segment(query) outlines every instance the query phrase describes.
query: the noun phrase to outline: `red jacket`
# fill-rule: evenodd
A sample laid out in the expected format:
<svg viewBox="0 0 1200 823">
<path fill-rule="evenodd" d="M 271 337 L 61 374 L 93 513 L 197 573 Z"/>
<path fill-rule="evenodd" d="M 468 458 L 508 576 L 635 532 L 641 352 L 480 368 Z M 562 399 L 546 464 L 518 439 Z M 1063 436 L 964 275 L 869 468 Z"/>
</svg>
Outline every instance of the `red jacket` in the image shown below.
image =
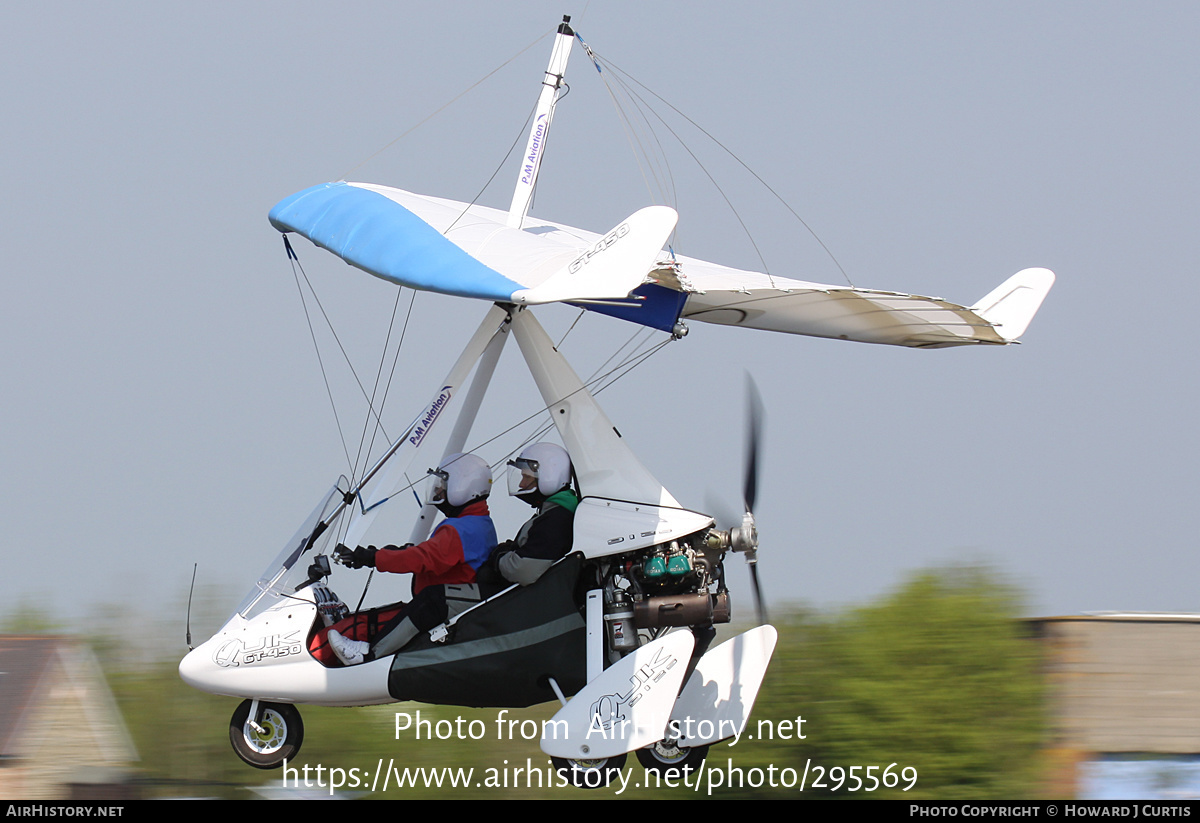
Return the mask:
<svg viewBox="0 0 1200 823">
<path fill-rule="evenodd" d="M 475 583 L 476 570 L 487 558 L 487 553 L 495 544 L 494 535 L 489 546 L 471 546 L 465 551 L 459 533 L 450 525 L 454 520 L 470 517 L 486 517 L 491 522 L 486 500 L 481 500 L 467 506 L 458 518 L 443 520 L 428 540 L 406 549 L 390 546 L 382 548 L 375 554 L 375 566 L 379 571 L 397 573 L 414 573 L 412 589 L 414 595 L 430 585 Z"/>
</svg>

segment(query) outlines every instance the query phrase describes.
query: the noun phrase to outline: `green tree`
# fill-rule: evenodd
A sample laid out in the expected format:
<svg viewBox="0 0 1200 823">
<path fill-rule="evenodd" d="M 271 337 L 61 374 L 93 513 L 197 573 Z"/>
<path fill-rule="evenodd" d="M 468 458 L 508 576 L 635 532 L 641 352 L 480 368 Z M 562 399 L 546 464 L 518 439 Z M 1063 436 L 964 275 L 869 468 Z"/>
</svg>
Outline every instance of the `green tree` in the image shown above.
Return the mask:
<svg viewBox="0 0 1200 823">
<path fill-rule="evenodd" d="M 836 796 L 954 798 L 1028 797 L 1036 794 L 1039 752 L 1044 728 L 1043 693 L 1038 650 L 1019 619 L 1020 598 L 992 572 L 975 567 L 923 572 L 888 599 L 825 622 L 799 614 L 781 624 L 781 643 L 755 715 L 777 721 L 804 715 L 806 740 L 794 743 L 760 741 L 761 753 L 777 765 L 801 769 L 822 766 L 827 793 Z M 877 766 L 876 776 L 894 762 L 893 775 L 906 767 L 915 768 L 916 782 L 908 792 L 909 779 L 871 792 L 847 792 L 857 782 L 850 777 L 834 792 L 832 767 Z M 856 774 L 870 782 L 862 768 Z"/>
</svg>

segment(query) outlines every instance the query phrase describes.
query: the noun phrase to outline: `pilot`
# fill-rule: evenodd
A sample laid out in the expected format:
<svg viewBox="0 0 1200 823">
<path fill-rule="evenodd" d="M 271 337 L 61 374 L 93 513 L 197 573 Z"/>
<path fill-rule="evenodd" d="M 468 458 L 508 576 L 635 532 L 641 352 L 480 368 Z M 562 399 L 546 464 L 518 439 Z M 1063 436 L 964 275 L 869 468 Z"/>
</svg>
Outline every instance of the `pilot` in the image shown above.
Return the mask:
<svg viewBox="0 0 1200 823">
<path fill-rule="evenodd" d="M 438 468 L 429 470 L 433 483 L 429 499 L 445 517 L 428 540 L 416 545 L 350 548 L 339 544 L 335 551 L 335 560 L 352 568 L 372 567 L 384 572 L 413 573 L 413 600 L 380 629 L 373 643 L 344 637 L 334 629 L 328 632 L 329 644 L 339 659 L 348 666 L 393 654 L 422 632 L 432 629 L 480 600 L 481 593 L 476 581 L 476 571 L 486 563 L 497 542 L 496 532 L 487 505 L 492 483 L 492 474 L 487 462 L 476 455 L 457 453 L 446 457 Z"/>
<path fill-rule="evenodd" d="M 572 465 L 566 450 L 554 443 L 536 443 L 525 448 L 515 460 L 509 461 L 509 493 L 534 507 L 538 511 L 522 526 L 515 539 L 496 546 L 490 563 L 505 581 L 526 586 L 537 580 L 551 565 L 570 551 L 573 540 L 573 518 L 580 499 L 571 487 Z"/>
</svg>

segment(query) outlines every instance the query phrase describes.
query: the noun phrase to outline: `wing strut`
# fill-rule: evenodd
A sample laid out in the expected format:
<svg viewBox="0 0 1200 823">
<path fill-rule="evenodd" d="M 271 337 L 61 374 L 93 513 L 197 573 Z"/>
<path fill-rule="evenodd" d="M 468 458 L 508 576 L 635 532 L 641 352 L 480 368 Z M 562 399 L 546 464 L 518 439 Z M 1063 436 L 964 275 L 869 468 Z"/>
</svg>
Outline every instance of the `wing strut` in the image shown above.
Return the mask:
<svg viewBox="0 0 1200 823">
<path fill-rule="evenodd" d="M 473 379 L 444 450 L 443 458 L 463 450 L 467 439 L 475 421 L 484 396 L 489 386 L 504 345 L 508 338 L 508 327 L 505 323 L 494 335 L 480 357 Z M 425 503 L 410 535 L 409 542 L 415 544 L 423 542 L 428 536 L 438 512 L 433 503 Z"/>
<path fill-rule="evenodd" d="M 360 503 L 359 516 L 352 521 L 343 540 L 348 545 L 357 545 L 374 519 L 380 505 L 388 499 L 412 461 L 428 434 L 452 400 L 453 395 L 463 386 L 473 367 L 496 337 L 507 335 L 507 310 L 499 306 L 493 306 L 459 357 L 439 390 L 404 435 L 400 437 L 365 476 L 349 498 L 358 496 Z M 364 489 L 386 464 L 388 469 L 373 486 L 372 491 L 382 497 L 369 501 L 365 499 Z M 340 507 L 328 519 L 329 523 L 341 511 Z"/>
</svg>

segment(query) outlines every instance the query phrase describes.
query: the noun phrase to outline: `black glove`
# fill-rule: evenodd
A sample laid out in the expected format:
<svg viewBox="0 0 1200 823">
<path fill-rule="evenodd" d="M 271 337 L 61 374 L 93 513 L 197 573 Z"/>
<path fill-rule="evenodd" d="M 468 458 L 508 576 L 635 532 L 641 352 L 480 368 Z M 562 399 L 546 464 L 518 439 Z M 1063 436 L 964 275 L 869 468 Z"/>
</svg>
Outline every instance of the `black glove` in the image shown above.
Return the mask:
<svg viewBox="0 0 1200 823">
<path fill-rule="evenodd" d="M 501 557 L 519 548 L 514 540 L 509 540 L 497 545 L 491 552 L 487 564 L 496 575 L 502 579 L 499 565 Z"/>
<path fill-rule="evenodd" d="M 351 549 L 343 544 L 338 544 L 334 552 L 334 559 L 339 563 L 351 569 L 358 569 L 364 567 L 375 568 L 375 555 L 377 550 L 374 546 L 362 547 Z"/>
</svg>

